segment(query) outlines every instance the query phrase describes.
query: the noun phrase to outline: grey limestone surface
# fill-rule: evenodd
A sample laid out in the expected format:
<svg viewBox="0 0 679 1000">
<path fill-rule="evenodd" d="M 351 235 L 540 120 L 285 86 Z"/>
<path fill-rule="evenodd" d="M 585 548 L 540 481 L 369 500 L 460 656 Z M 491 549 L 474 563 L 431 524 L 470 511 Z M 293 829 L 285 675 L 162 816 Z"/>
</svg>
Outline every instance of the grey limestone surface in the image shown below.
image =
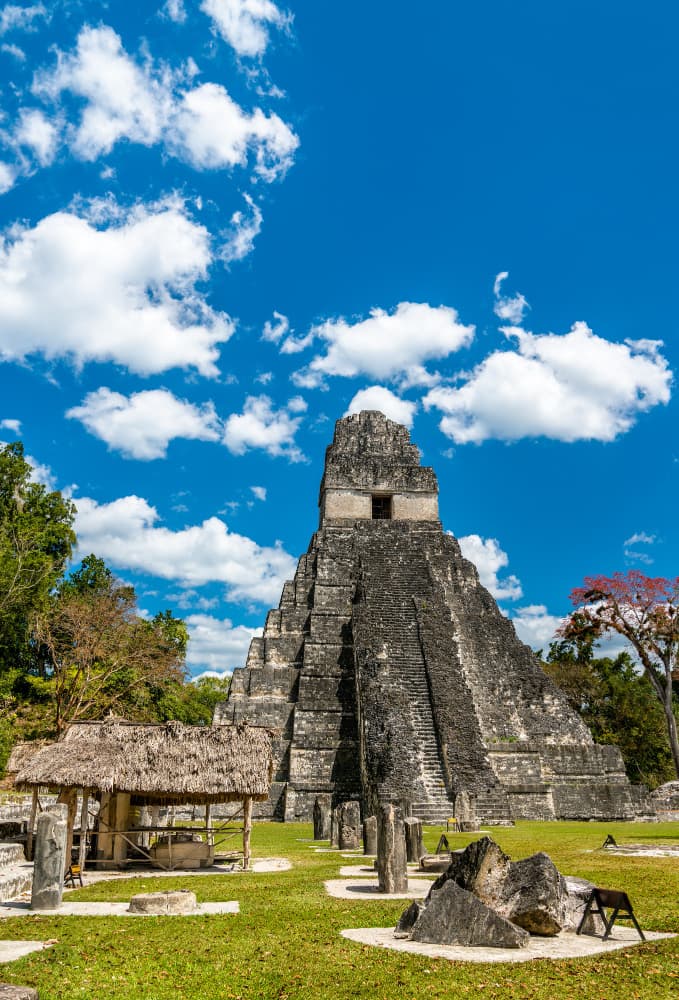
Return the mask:
<svg viewBox="0 0 679 1000">
<path fill-rule="evenodd" d="M 40 951 L 49 946 L 47 942 L 32 940 L 0 940 L 0 964 L 7 963 L 20 959 L 33 952 Z"/>
<path fill-rule="evenodd" d="M 324 883 L 327 894 L 335 898 L 348 899 L 386 900 L 403 899 L 417 900 L 423 898 L 431 887 L 431 880 L 416 878 L 409 878 L 407 890 L 391 893 L 386 893 L 381 890 L 377 879 L 354 878 L 327 879 Z"/>
<path fill-rule="evenodd" d="M 441 958 L 454 961 L 482 963 L 521 962 L 539 959 L 557 960 L 598 955 L 642 944 L 634 928 L 616 926 L 614 936 L 604 942 L 600 937 L 577 935 L 573 932 L 565 932 L 556 937 L 531 937 L 526 947 L 509 949 L 490 947 L 472 947 L 437 945 L 395 938 L 393 928 L 354 928 L 341 931 L 342 937 L 364 945 L 371 945 L 401 952 L 407 952 L 433 958 Z M 645 932 L 647 939 L 652 941 L 675 937 L 672 933 L 654 932 Z"/>
<path fill-rule="evenodd" d="M 439 823 L 456 814 L 458 801 L 465 823 L 507 824 L 517 819 L 627 819 L 653 810 L 644 788 L 629 784 L 618 748 L 596 745 L 586 726 L 545 673 L 530 648 L 521 642 L 454 538 L 438 521 L 438 487 L 434 469 L 423 466 L 406 428 L 371 410 L 339 420 L 327 452 L 319 499 L 320 521 L 293 579 L 285 583 L 278 608 L 268 612 L 263 636 L 252 640 L 245 667 L 234 670 L 228 701 L 216 707 L 215 722 L 248 721 L 276 729 L 275 773 L 269 802 L 260 804 L 258 814 L 289 820 L 311 820 L 315 801 L 323 795 L 334 806 L 351 799 L 361 800 L 364 817 L 376 813 L 379 803 L 394 801 L 425 822 Z"/>
<path fill-rule="evenodd" d="M 60 916 L 105 916 L 148 917 L 158 915 L 145 912 L 130 912 L 129 907 L 129 902 L 72 902 L 65 900 L 58 909 L 46 910 L 41 910 L 39 915 Z M 180 914 L 167 912 L 166 916 L 195 916 L 226 913 L 235 914 L 239 913 L 239 903 L 236 901 L 200 902 L 193 912 Z M 28 903 L 15 902 L 0 904 L 0 919 L 7 917 L 28 917 L 36 915 L 36 911 L 31 910 Z"/>
</svg>

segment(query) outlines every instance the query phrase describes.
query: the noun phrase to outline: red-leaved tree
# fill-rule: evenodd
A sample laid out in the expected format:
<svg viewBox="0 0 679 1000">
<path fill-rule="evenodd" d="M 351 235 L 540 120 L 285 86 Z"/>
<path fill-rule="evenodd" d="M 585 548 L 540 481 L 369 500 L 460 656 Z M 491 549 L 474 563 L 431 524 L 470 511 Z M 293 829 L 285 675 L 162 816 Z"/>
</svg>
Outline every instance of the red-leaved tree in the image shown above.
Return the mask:
<svg viewBox="0 0 679 1000">
<path fill-rule="evenodd" d="M 636 570 L 615 574 L 611 577 L 599 576 L 585 578 L 583 586 L 575 589 L 570 596 L 575 608 L 559 631 L 566 640 L 592 642 L 611 630 L 624 637 L 634 649 L 663 709 L 676 773 L 679 778 L 679 741 L 673 703 L 673 680 L 678 678 L 679 634 L 679 579 L 651 578 Z"/>
</svg>

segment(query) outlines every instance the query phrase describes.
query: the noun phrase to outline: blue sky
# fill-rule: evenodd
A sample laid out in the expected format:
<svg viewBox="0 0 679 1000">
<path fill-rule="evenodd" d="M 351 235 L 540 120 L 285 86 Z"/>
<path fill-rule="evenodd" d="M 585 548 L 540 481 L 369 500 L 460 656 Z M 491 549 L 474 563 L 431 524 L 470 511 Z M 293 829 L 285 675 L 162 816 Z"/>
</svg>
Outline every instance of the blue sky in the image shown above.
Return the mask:
<svg viewBox="0 0 679 1000">
<path fill-rule="evenodd" d="M 0 7 L 2 248 L 0 254 L 0 440 L 22 439 L 41 479 L 73 494 L 83 555 L 93 550 L 136 587 L 145 612 L 170 607 L 189 622 L 192 673 L 238 666 L 316 526 L 318 486 L 335 419 L 358 408 L 377 408 L 411 426 L 413 439 L 439 476 L 442 524 L 455 534 L 525 641 L 545 646 L 583 576 L 635 567 L 655 575 L 677 575 L 676 498 L 679 461 L 673 381 L 676 359 L 677 112 L 679 88 L 674 45 L 679 19 L 671 4 L 502 2 L 413 6 L 397 1 L 277 4 L 269 0 L 173 0 L 127 5 L 67 0 Z"/>
</svg>

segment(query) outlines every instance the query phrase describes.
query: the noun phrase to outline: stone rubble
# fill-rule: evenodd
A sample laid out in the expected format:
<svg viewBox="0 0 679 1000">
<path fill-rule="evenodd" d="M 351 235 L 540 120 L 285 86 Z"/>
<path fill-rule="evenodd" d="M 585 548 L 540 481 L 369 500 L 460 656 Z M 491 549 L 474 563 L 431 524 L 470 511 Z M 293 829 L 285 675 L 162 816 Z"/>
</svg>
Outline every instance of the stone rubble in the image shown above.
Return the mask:
<svg viewBox="0 0 679 1000">
<path fill-rule="evenodd" d="M 575 930 L 578 926 L 593 885 L 585 880 L 563 878 L 547 854 L 540 852 L 519 861 L 512 861 L 490 837 L 483 837 L 452 857 L 449 867 L 433 884 L 425 901 L 413 904 L 404 911 L 396 928 L 395 935 L 422 942 L 493 947 L 524 947 L 530 935 L 553 938 L 563 930 Z M 600 918 L 591 917 L 583 930 L 587 933 L 600 933 L 602 926 Z M 517 931 L 513 945 L 511 934 L 507 937 L 506 923 Z"/>
</svg>

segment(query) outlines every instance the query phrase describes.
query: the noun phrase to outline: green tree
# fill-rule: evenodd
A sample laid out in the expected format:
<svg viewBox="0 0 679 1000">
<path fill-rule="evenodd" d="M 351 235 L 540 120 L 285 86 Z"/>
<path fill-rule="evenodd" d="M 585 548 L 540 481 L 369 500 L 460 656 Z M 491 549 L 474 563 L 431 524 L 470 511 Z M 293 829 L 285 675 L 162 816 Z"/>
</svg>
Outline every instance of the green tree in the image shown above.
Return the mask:
<svg viewBox="0 0 679 1000">
<path fill-rule="evenodd" d="M 630 778 L 653 787 L 672 779 L 674 773 L 673 762 L 666 734 L 664 714 L 648 679 L 637 667 L 629 654 L 623 652 L 614 658 L 593 656 L 593 641 L 587 636 L 579 642 L 552 642 L 543 667 L 564 693 L 572 707 L 581 715 L 598 743 L 613 744 L 620 748 Z"/>
<path fill-rule="evenodd" d="M 679 672 L 679 578 L 649 577 L 637 570 L 630 570 L 626 573 L 617 572 L 609 577 L 601 575 L 585 578 L 584 585 L 574 590 L 570 596 L 575 610 L 558 630 L 563 639 L 590 642 L 613 632 L 623 637 L 631 646 L 664 714 L 667 737 L 674 762 L 675 776 L 679 778 L 679 731 L 675 685 Z"/>
<path fill-rule="evenodd" d="M 74 505 L 59 493 L 31 480 L 32 467 L 25 461 L 23 447 L 19 442 L 0 448 L 0 687 L 8 682 L 7 672 L 12 675 L 12 685 L 23 673 L 34 668 L 34 648 L 31 642 L 30 627 L 33 615 L 46 606 L 51 592 L 61 577 L 75 541 L 72 525 L 75 513 Z"/>
<path fill-rule="evenodd" d="M 91 554 L 71 576 L 62 583 L 48 606 L 35 616 L 34 639 L 44 659 L 45 671 L 52 686 L 55 731 L 60 734 L 69 723 L 82 719 L 99 717 L 112 712 L 145 721 L 152 718 L 153 690 L 182 683 L 185 673 L 186 627 L 167 610 L 150 620 L 139 616 L 134 588 L 117 580 L 101 559 Z"/>
</svg>

